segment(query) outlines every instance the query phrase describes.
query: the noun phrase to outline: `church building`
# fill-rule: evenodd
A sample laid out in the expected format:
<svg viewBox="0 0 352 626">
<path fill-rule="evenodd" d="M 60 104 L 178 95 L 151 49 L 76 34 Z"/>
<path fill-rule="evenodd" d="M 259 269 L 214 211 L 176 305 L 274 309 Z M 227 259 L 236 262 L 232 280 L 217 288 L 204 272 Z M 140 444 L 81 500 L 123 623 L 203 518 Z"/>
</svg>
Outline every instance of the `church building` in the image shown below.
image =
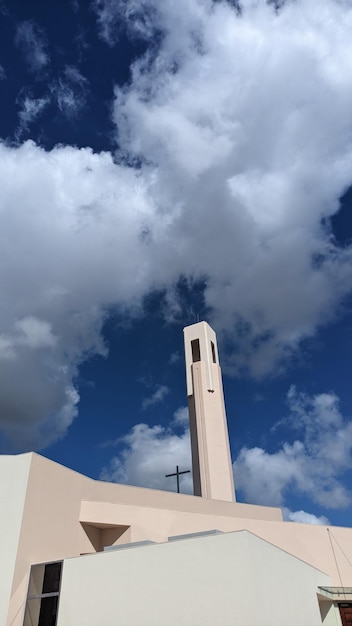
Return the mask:
<svg viewBox="0 0 352 626">
<path fill-rule="evenodd" d="M 283 521 L 281 509 L 236 502 L 218 349 L 215 333 L 205 321 L 184 328 L 187 390 L 190 422 L 194 495 L 185 495 L 93 480 L 34 453 L 0 457 L 0 626 L 178 626 L 352 626 L 352 528 L 317 526 Z"/>
</svg>

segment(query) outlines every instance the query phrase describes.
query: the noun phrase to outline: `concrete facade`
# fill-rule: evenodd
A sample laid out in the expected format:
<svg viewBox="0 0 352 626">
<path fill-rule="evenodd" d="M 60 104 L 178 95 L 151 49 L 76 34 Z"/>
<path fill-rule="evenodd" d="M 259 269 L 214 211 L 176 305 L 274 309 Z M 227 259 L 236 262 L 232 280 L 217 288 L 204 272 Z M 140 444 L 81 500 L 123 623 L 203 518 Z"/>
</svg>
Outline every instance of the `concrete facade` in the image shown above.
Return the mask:
<svg viewBox="0 0 352 626">
<path fill-rule="evenodd" d="M 0 456 L 0 530 L 0 553 L 1 557 L 0 576 L 0 624 L 6 624 L 8 609 L 10 603 L 12 583 L 16 566 L 16 558 L 19 541 L 31 459 L 30 455 L 24 455 L 20 457 Z"/>
<path fill-rule="evenodd" d="M 332 586 L 352 587 L 352 528 L 317 526 L 284 522 L 279 509 L 213 500 L 192 496 L 95 481 L 63 467 L 36 454 L 29 453 L 12 457 L 1 457 L 0 493 L 2 498 L 1 523 L 3 543 L 0 588 L 1 626 L 22 626 L 31 564 L 63 560 L 66 572 L 66 559 L 101 553 L 97 561 L 86 556 L 72 561 L 97 564 L 110 555 L 102 553 L 104 547 L 148 540 L 166 546 L 169 537 L 218 529 L 226 533 L 246 530 L 274 547 L 324 573 Z M 280 575 L 291 579 L 290 561 L 286 561 Z M 333 605 L 332 600 L 326 597 L 321 599 L 329 610 Z M 266 566 L 268 576 L 274 562 L 271 557 Z M 185 567 L 180 560 L 178 569 L 180 578 Z M 338 619 L 338 613 L 332 618 L 328 610 L 324 619 Z M 241 569 L 235 552 L 231 557 Z M 183 542 L 176 542 L 174 550 Z M 316 601 L 318 589 L 313 594 Z M 243 585 L 241 593 L 247 593 Z"/>
<path fill-rule="evenodd" d="M 0 626 L 53 626 L 51 609 L 58 601 L 57 626 L 92 626 L 115 623 L 152 626 L 195 625 L 288 626 L 341 625 L 339 602 L 352 603 L 352 529 L 284 522 L 278 508 L 235 503 L 221 374 L 215 334 L 206 323 L 200 323 L 185 329 L 187 385 L 190 407 L 193 456 L 196 495 L 192 496 L 95 481 L 33 453 L 0 457 Z M 188 534 L 211 533 L 215 528 L 224 534 L 183 538 Z M 46 575 L 51 583 L 59 585 L 47 593 Z M 140 541 L 157 544 L 140 547 Z M 338 594 L 331 587 L 344 588 Z"/>
<path fill-rule="evenodd" d="M 330 577 L 245 531 L 221 535 L 186 539 L 173 542 L 130 549 L 64 561 L 58 626 L 95 626 L 99 624 L 113 624 L 155 626 L 231 626 L 235 624 L 243 626 L 318 626 L 322 623 L 316 593 L 317 587 L 328 583 Z"/>
<path fill-rule="evenodd" d="M 231 502 L 235 500 L 235 493 L 223 389 L 216 334 L 205 321 L 184 328 L 187 391 L 189 412 L 194 491 L 194 495 L 203 497 Z"/>
</svg>

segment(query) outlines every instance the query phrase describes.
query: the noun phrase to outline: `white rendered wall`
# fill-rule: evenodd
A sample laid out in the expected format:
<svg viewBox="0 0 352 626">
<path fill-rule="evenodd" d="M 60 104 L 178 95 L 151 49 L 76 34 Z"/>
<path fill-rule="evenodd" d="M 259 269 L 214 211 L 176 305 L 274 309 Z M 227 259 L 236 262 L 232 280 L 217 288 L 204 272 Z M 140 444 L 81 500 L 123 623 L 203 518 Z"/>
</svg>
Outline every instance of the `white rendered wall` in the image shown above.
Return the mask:
<svg viewBox="0 0 352 626">
<path fill-rule="evenodd" d="M 0 625 L 2 626 L 6 624 L 8 610 L 19 539 L 25 498 L 31 458 L 30 454 L 15 456 L 0 456 Z"/>
<path fill-rule="evenodd" d="M 227 626 L 237 624 L 243 626 L 322 626 L 317 597 L 317 586 L 329 584 L 329 577 L 299 560 L 245 531 L 235 533 L 197 538 L 70 559 L 64 562 L 58 620 L 58 626 L 96 626 L 100 624 L 122 624 L 126 626 Z"/>
</svg>

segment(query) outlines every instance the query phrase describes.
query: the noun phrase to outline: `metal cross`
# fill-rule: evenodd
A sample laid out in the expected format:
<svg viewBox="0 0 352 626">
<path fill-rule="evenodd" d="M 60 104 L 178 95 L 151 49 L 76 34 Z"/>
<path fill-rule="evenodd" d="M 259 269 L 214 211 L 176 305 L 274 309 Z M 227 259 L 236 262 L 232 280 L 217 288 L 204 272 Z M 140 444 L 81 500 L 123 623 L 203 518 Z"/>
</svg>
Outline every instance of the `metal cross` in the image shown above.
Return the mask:
<svg viewBox="0 0 352 626">
<path fill-rule="evenodd" d="M 179 467 L 177 464 L 176 468 L 176 472 L 164 476 L 167 477 L 171 477 L 176 476 L 177 484 L 177 493 L 180 493 L 180 487 L 179 480 L 179 476 L 186 473 L 190 473 L 190 470 L 180 471 L 179 472 Z"/>
</svg>

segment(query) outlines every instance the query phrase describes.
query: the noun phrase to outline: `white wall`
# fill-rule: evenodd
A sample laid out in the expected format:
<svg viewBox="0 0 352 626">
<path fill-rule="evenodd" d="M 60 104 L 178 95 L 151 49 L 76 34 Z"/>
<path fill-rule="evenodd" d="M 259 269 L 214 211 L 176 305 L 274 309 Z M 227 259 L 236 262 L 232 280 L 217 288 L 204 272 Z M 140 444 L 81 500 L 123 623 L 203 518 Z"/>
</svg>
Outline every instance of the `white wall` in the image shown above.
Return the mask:
<svg viewBox="0 0 352 626">
<path fill-rule="evenodd" d="M 0 626 L 6 624 L 8 610 L 20 532 L 26 491 L 31 459 L 31 454 L 25 454 L 17 456 L 0 456 Z"/>
<path fill-rule="evenodd" d="M 96 626 L 100 624 L 122 624 L 126 626 L 224 626 L 238 624 L 242 626 L 321 626 L 321 618 L 316 594 L 318 585 L 327 585 L 330 578 L 317 570 L 246 531 L 203 537 L 70 559 L 64 562 L 58 622 L 58 626 Z"/>
</svg>

